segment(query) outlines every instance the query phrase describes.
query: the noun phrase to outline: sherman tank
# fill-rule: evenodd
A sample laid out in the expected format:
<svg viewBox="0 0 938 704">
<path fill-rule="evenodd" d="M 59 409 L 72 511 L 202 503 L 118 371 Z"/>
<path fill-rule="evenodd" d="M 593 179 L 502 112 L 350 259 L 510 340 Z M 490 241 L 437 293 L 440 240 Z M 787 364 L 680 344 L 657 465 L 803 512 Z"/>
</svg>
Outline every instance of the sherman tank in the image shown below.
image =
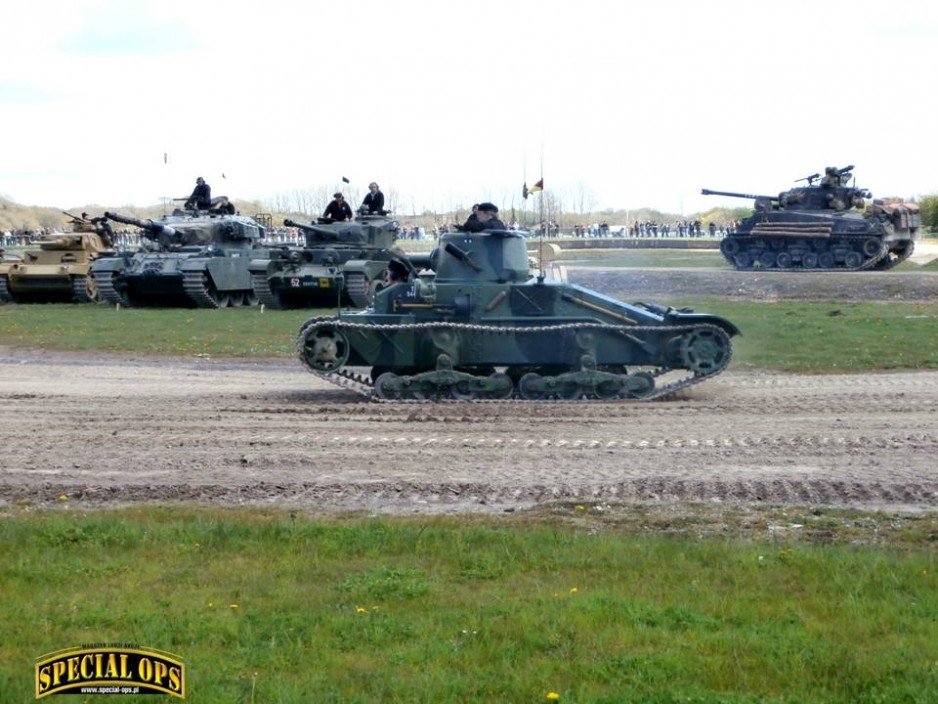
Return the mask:
<svg viewBox="0 0 938 704">
<path fill-rule="evenodd" d="M 308 307 L 314 305 L 335 305 L 342 302 L 362 309 L 370 302 L 375 292 L 385 285 L 388 265 L 393 255 L 392 249 L 399 227 L 396 221 L 380 215 L 361 215 L 353 221 L 304 224 L 285 219 L 284 226 L 297 228 L 303 232 L 306 242 L 300 247 L 270 248 L 264 252 L 265 257 L 256 257 L 249 263 L 253 287 L 260 302 L 270 308 Z"/>
<path fill-rule="evenodd" d="M 827 167 L 823 178 L 818 172 L 799 180 L 808 183 L 773 196 L 759 195 L 703 189 L 701 194 L 755 199 L 755 214 L 741 222 L 736 231 L 725 237 L 721 244 L 722 255 L 738 270 L 852 271 L 889 269 L 908 258 L 913 253 L 915 236 L 920 225 L 919 205 L 896 198 L 866 201 L 872 197 L 869 191 L 848 185 L 854 166 L 841 168 Z"/>
<path fill-rule="evenodd" d="M 88 271 L 97 258 L 110 252 L 112 247 L 111 228 L 104 218 L 92 218 L 78 217 L 66 212 L 70 219 L 71 232 L 43 237 L 38 243 L 38 249 L 26 249 L 19 261 L 0 263 L 0 301 L 13 302 L 95 302 L 98 298 L 98 291 Z"/>
<path fill-rule="evenodd" d="M 363 311 L 309 319 L 298 332 L 298 354 L 303 365 L 317 376 L 371 398 L 384 400 L 475 399 L 655 399 L 711 378 L 727 367 L 731 357 L 731 339 L 739 330 L 722 317 L 648 303 L 625 303 L 580 286 L 531 275 L 523 234 L 516 231 L 485 231 L 447 233 L 425 263 L 413 258 L 392 261 L 391 285 L 375 294 L 372 305 Z M 431 270 L 418 272 L 418 265 L 426 263 Z"/>
<path fill-rule="evenodd" d="M 248 268 L 255 245 L 262 236 L 263 228 L 251 218 L 231 214 L 225 211 L 183 210 L 176 209 L 172 215 L 156 220 L 144 220 L 116 213 L 105 213 L 107 219 L 141 228 L 142 247 L 136 252 L 119 253 L 97 259 L 90 272 L 104 301 L 125 306 L 192 306 L 208 308 L 256 304 Z"/>
</svg>

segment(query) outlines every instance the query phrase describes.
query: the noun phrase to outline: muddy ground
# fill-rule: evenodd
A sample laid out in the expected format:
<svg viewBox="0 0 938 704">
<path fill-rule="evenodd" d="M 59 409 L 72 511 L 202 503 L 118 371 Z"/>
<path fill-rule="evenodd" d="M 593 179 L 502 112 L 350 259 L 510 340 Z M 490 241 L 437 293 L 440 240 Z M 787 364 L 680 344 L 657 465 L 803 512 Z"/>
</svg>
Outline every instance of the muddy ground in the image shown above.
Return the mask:
<svg viewBox="0 0 938 704">
<path fill-rule="evenodd" d="M 117 505 L 143 501 L 186 501 L 395 512 L 510 511 L 554 500 L 669 503 L 712 502 L 833 505 L 914 510 L 938 508 L 938 371 L 846 376 L 806 376 L 731 370 L 673 400 L 644 403 L 377 404 L 330 386 L 304 372 L 294 360 L 239 361 L 23 351 L 0 348 L 0 503 L 84 506 Z M 849 274 L 838 294 L 851 300 L 892 299 L 896 273 Z M 628 299 L 635 298 L 635 271 L 573 270 L 572 280 Z M 678 279 L 694 283 L 696 296 L 705 279 L 718 296 L 732 296 L 741 287 L 758 299 L 768 290 L 749 273 L 738 278 L 721 271 L 722 287 L 706 272 L 682 270 Z M 771 292 L 780 297 L 824 298 L 830 276 L 810 277 L 807 286 L 796 276 L 772 277 Z M 658 270 L 639 272 L 644 281 L 668 281 L 673 291 L 675 275 Z M 916 284 L 926 299 L 938 277 L 921 273 Z"/>
</svg>

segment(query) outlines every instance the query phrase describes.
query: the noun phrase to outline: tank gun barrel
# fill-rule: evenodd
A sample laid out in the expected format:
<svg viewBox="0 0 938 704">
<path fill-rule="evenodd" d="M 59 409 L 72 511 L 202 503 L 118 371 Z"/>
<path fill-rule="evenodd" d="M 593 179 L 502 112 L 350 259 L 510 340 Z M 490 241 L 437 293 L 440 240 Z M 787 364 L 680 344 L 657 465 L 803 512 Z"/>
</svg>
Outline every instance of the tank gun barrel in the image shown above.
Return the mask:
<svg viewBox="0 0 938 704">
<path fill-rule="evenodd" d="M 315 225 L 298 223 L 289 219 L 285 219 L 283 224 L 287 227 L 294 227 L 304 232 L 319 235 L 321 238 L 326 239 L 334 240 L 338 239 L 338 234 L 332 230 Z"/>
<path fill-rule="evenodd" d="M 117 213 L 105 212 L 104 217 L 109 220 L 135 226 L 144 230 L 149 238 L 154 238 L 162 236 L 170 237 L 174 237 L 178 234 L 173 228 L 157 223 L 151 220 L 144 220 L 130 216 L 122 215 Z"/>
<path fill-rule="evenodd" d="M 779 196 L 759 195 L 734 192 L 720 191 L 708 189 L 701 189 L 701 195 L 713 195 L 730 197 L 752 199 L 763 199 L 775 201 L 779 201 Z"/>
</svg>

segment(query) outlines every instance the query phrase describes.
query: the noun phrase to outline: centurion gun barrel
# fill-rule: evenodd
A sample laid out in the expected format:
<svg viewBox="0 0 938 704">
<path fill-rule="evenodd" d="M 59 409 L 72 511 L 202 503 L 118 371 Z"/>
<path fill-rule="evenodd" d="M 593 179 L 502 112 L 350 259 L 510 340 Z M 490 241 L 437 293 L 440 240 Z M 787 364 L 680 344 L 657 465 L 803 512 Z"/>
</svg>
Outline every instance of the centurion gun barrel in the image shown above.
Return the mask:
<svg viewBox="0 0 938 704">
<path fill-rule="evenodd" d="M 104 218 L 129 225 L 133 225 L 146 231 L 148 237 L 157 237 L 162 235 L 168 237 L 173 237 L 177 235 L 177 231 L 170 227 L 155 222 L 151 220 L 144 220 L 130 216 L 122 215 L 117 213 L 105 212 Z"/>
</svg>

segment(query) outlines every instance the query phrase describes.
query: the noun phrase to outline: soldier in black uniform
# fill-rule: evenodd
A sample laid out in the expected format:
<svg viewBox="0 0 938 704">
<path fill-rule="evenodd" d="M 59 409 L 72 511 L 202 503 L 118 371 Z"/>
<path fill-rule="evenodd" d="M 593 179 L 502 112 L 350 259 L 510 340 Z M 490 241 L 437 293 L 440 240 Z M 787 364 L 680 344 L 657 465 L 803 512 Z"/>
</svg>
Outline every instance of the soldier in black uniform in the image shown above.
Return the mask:
<svg viewBox="0 0 938 704">
<path fill-rule="evenodd" d="M 506 230 L 507 228 L 503 222 L 497 217 L 498 209 L 494 204 L 487 202 L 479 203 L 476 213 L 476 220 L 473 222 L 467 221 L 463 228 L 465 232 L 480 232 L 486 230 Z"/>
<path fill-rule="evenodd" d="M 352 212 L 350 206 L 344 200 L 343 194 L 340 192 L 334 193 L 333 200 L 328 205 L 323 213 L 323 217 L 340 222 L 352 219 Z"/>
<path fill-rule="evenodd" d="M 196 185 L 185 205 L 186 208 L 210 209 L 212 207 L 211 192 L 211 188 L 204 180 L 201 176 L 196 179 Z"/>
</svg>

